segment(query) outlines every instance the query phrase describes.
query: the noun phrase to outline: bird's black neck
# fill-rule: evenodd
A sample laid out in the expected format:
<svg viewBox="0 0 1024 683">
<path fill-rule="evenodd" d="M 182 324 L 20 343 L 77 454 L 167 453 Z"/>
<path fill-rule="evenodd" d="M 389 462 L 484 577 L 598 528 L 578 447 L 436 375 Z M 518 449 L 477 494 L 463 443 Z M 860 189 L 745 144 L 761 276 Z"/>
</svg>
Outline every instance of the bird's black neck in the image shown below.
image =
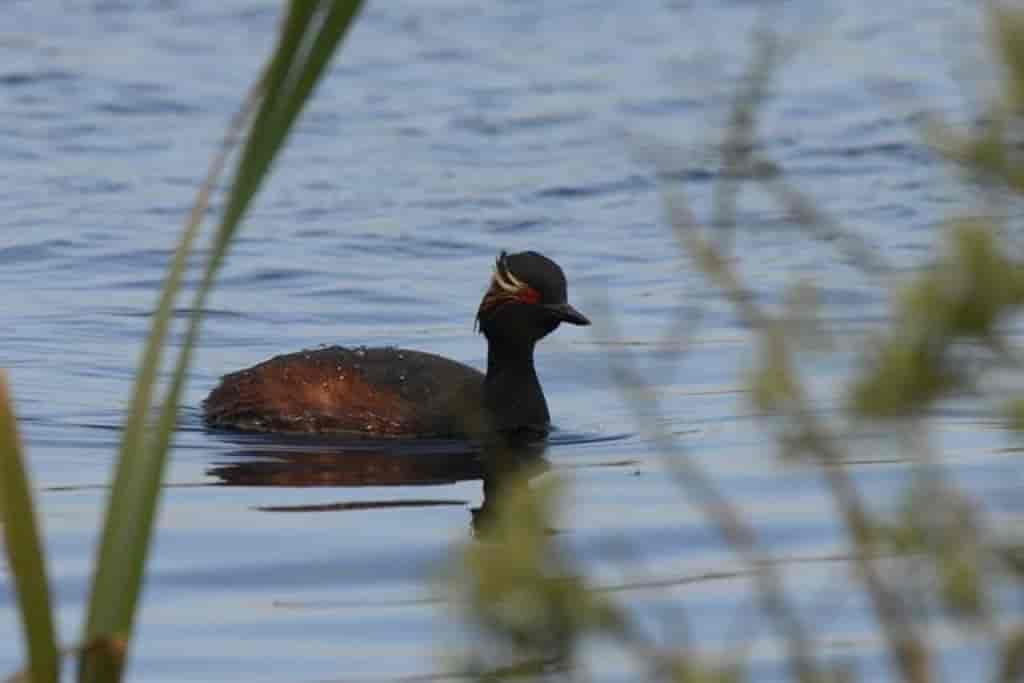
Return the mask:
<svg viewBox="0 0 1024 683">
<path fill-rule="evenodd" d="M 518 431 L 531 431 L 546 432 L 550 419 L 544 395 L 535 370 L 533 356 L 535 343 L 518 340 L 489 339 L 487 371 L 484 386 L 484 405 L 491 417 L 493 429 L 503 432 Z"/>
</svg>

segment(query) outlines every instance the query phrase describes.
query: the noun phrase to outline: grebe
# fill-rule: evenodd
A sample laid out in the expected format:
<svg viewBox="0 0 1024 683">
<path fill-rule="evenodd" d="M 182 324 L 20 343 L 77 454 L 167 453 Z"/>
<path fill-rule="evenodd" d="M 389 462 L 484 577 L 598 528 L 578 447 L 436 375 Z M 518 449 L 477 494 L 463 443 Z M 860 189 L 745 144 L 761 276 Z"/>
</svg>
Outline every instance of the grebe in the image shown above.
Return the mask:
<svg viewBox="0 0 1024 683">
<path fill-rule="evenodd" d="M 540 439 L 550 431 L 550 415 L 533 361 L 534 345 L 564 322 L 587 326 L 591 322 L 568 303 L 566 279 L 561 268 L 553 261 L 534 251 L 510 254 L 501 253 L 475 319 L 488 344 L 487 373 L 434 354 L 390 347 L 376 348 L 335 346 L 277 356 L 260 364 L 224 376 L 202 404 L 205 420 L 210 427 L 259 432 L 328 433 L 381 437 L 407 437 L 475 438 L 495 434 Z"/>
</svg>

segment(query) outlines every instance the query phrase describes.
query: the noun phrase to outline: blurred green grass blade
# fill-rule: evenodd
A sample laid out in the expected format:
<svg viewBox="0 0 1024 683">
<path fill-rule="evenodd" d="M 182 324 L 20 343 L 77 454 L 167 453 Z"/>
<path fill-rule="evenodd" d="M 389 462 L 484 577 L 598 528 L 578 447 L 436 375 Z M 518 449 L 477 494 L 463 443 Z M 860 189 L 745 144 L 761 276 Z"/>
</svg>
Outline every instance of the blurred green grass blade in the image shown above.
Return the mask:
<svg viewBox="0 0 1024 683">
<path fill-rule="evenodd" d="M 60 662 L 53 622 L 53 617 L 43 554 L 30 487 L 24 466 L 13 408 L 4 373 L 0 370 L 0 519 L 8 565 L 13 578 L 16 597 L 28 651 L 28 669 L 32 683 L 54 683 L 58 680 Z"/>
<path fill-rule="evenodd" d="M 186 229 L 178 245 L 155 312 L 136 380 L 133 397 L 125 423 L 114 481 L 109 497 L 104 528 L 96 561 L 83 640 L 90 640 L 106 636 L 128 637 L 150 535 L 152 518 L 159 491 L 143 485 L 144 481 L 160 480 L 166 454 L 153 452 L 145 447 L 146 429 L 158 365 L 170 323 L 173 306 L 199 226 L 196 221 Z M 118 680 L 122 662 L 116 661 L 106 652 L 92 652 L 82 656 L 79 672 L 79 681 L 103 681 Z"/>
<path fill-rule="evenodd" d="M 83 640 L 92 640 L 110 636 L 127 636 L 130 632 L 141 587 L 141 581 L 167 452 L 153 451 L 147 447 L 147 430 L 154 393 L 156 377 L 174 306 L 191 252 L 201 224 L 201 211 L 194 211 L 181 237 L 165 280 L 143 353 L 122 435 L 117 468 L 108 504 L 105 524 L 97 558 Z M 83 682 L 119 680 L 122 662 L 114 660 L 110 652 L 94 651 L 82 655 L 78 679 Z"/>
<path fill-rule="evenodd" d="M 259 86 L 260 105 L 245 143 L 207 266 L 195 297 L 186 335 L 154 430 L 147 432 L 147 421 L 153 400 L 155 379 L 175 300 L 198 227 L 201 212 L 195 213 L 182 238 L 165 284 L 147 343 L 126 425 L 99 554 L 84 639 L 113 635 L 128 636 L 133 624 L 166 457 L 169 449 L 191 353 L 197 341 L 204 303 L 239 223 L 262 182 L 296 118 L 362 2 L 309 2 L 297 0 L 290 3 L 275 53 Z M 123 663 L 106 651 L 83 656 L 79 679 L 83 681 L 118 681 Z"/>
</svg>

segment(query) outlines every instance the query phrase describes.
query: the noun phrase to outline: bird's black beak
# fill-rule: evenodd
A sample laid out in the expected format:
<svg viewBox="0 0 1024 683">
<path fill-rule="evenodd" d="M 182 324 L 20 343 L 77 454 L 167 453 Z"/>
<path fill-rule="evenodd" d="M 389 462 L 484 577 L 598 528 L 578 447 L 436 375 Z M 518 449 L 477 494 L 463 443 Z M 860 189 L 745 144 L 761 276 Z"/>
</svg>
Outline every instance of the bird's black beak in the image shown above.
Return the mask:
<svg viewBox="0 0 1024 683">
<path fill-rule="evenodd" d="M 577 325 L 586 326 L 591 324 L 589 319 L 578 311 L 568 303 L 550 304 L 544 307 L 561 321 Z"/>
</svg>

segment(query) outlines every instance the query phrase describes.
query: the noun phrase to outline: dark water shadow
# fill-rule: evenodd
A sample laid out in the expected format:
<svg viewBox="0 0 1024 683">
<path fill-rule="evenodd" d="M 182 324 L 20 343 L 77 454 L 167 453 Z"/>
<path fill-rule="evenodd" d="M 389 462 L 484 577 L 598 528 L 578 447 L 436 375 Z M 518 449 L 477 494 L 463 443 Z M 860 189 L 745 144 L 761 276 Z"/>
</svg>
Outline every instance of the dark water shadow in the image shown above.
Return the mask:
<svg viewBox="0 0 1024 683">
<path fill-rule="evenodd" d="M 218 484 L 229 486 L 330 486 L 347 487 L 370 486 L 423 486 L 453 484 L 460 481 L 481 479 L 501 469 L 500 463 L 540 457 L 535 452 L 558 446 L 600 443 L 628 438 L 629 434 L 604 435 L 554 430 L 545 442 L 512 447 L 488 445 L 462 440 L 420 439 L 355 439 L 319 434 L 250 434 L 227 431 L 209 431 L 213 437 L 230 445 L 207 473 L 218 479 Z"/>
<path fill-rule="evenodd" d="M 207 472 L 225 486 L 346 487 L 385 486 L 420 486 L 441 485 L 482 478 L 483 474 L 480 449 L 467 442 L 451 441 L 399 441 L 340 440 L 318 435 L 250 435 L 217 433 L 219 438 L 230 442 L 231 446 Z"/>
<path fill-rule="evenodd" d="M 463 481 L 481 480 L 484 499 L 479 507 L 472 509 L 473 529 L 479 532 L 490 517 L 496 493 L 505 481 L 528 468 L 531 474 L 546 471 L 549 467 L 546 455 L 548 448 L 560 445 L 604 442 L 625 436 L 605 436 L 556 431 L 545 441 L 526 444 L 486 444 L 455 440 L 348 440 L 328 435 L 255 434 L 215 431 L 210 434 L 230 446 L 206 472 L 217 480 L 214 485 L 262 487 L 418 487 L 448 485 Z M 344 501 L 306 505 L 274 505 L 255 508 L 262 512 L 282 513 L 337 512 L 386 508 L 466 506 L 469 501 L 447 498 L 397 496 L 371 500 Z"/>
</svg>

